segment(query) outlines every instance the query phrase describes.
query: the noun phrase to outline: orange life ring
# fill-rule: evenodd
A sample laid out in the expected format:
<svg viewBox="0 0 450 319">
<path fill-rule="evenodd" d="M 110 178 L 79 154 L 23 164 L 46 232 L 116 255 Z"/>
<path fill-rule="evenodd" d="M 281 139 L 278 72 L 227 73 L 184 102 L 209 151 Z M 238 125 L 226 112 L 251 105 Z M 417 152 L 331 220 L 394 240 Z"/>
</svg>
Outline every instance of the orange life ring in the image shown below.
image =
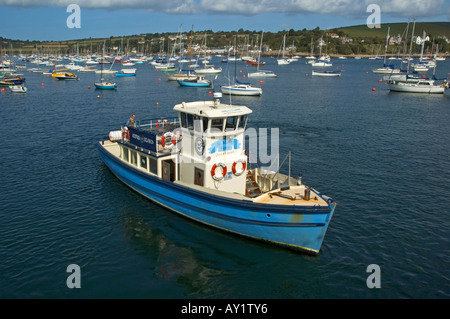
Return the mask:
<svg viewBox="0 0 450 319">
<path fill-rule="evenodd" d="M 222 180 L 225 176 L 227 172 L 227 166 L 223 163 L 217 163 L 219 164 L 214 164 L 211 170 L 211 175 L 214 180 L 218 181 Z M 223 168 L 222 169 L 222 175 L 216 175 L 216 169 L 219 167 Z"/>
<path fill-rule="evenodd" d="M 129 140 L 130 138 L 130 134 L 128 129 L 126 127 L 122 132 L 122 137 L 125 141 L 125 139 Z"/>
<path fill-rule="evenodd" d="M 164 134 L 161 139 L 161 146 L 165 149 L 169 149 L 173 147 L 177 142 L 177 140 L 176 135 L 171 132 L 168 132 Z M 166 140 L 171 141 L 171 143 L 170 144 L 166 144 Z"/>
<path fill-rule="evenodd" d="M 239 160 L 234 162 L 232 166 L 232 170 L 234 175 L 237 176 L 239 176 L 243 174 L 246 168 L 246 161 L 242 159 Z M 238 171 L 237 172 L 236 167 L 237 163 L 241 163 L 242 165 L 241 169 Z"/>
</svg>

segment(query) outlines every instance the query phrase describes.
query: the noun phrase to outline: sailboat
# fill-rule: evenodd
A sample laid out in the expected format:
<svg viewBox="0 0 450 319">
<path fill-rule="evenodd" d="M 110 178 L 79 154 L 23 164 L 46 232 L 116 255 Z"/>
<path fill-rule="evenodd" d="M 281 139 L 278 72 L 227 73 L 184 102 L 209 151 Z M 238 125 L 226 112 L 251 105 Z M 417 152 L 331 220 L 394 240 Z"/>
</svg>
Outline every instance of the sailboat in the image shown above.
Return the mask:
<svg viewBox="0 0 450 319">
<path fill-rule="evenodd" d="M 321 37 L 319 45 L 319 60 L 317 61 L 312 60 L 314 61 L 311 64 L 312 67 L 331 67 L 332 65 L 331 61 L 330 63 L 330 58 L 327 54 L 323 55 L 322 54 L 323 39 Z"/>
<path fill-rule="evenodd" d="M 207 80 L 204 76 L 198 75 L 199 76 L 195 76 L 195 78 L 189 77 L 182 79 L 177 80 L 177 82 L 180 86 L 189 87 L 210 87 L 211 85 L 211 81 Z M 188 73 L 190 76 L 191 72 L 191 64 L 192 48 L 193 28 L 192 28 L 191 32 L 191 36 L 189 50 L 189 66 Z"/>
<path fill-rule="evenodd" d="M 285 57 L 285 44 L 286 34 L 284 34 L 283 39 L 282 48 L 283 46 L 282 53 L 282 57 L 277 59 L 278 66 L 279 65 L 286 65 L 290 64 L 290 61 L 286 58 Z"/>
<path fill-rule="evenodd" d="M 235 82 L 233 85 L 223 86 L 221 87 L 222 93 L 226 94 L 235 95 L 256 96 L 260 96 L 262 93 L 262 89 L 257 87 L 253 87 L 250 83 L 239 82 L 237 79 L 236 64 L 236 59 L 235 62 Z M 236 37 L 235 39 L 235 47 L 236 45 Z"/>
<path fill-rule="evenodd" d="M 103 64 L 101 64 L 101 74 L 100 81 L 98 82 L 94 82 L 96 89 L 113 90 L 117 88 L 117 87 L 116 83 L 109 82 L 104 80 L 103 77 Z M 103 56 L 104 54 L 104 45 L 103 47 Z"/>
<path fill-rule="evenodd" d="M 257 68 L 256 72 L 252 72 L 248 73 L 248 77 L 255 78 L 270 78 L 277 77 L 277 75 L 272 71 L 264 70 L 260 70 L 259 67 L 261 65 L 260 62 L 261 53 L 262 49 L 262 45 L 263 35 L 264 31 L 262 31 L 260 47 L 258 57 L 258 61 Z"/>
<path fill-rule="evenodd" d="M 415 72 L 426 72 L 429 70 L 430 66 L 430 64 L 424 61 L 423 58 L 423 54 L 425 43 L 426 32 L 424 30 L 423 32 L 422 45 L 420 58 L 419 63 L 413 64 L 412 66 Z"/>
<path fill-rule="evenodd" d="M 419 93 L 436 94 L 442 94 L 445 92 L 446 86 L 444 83 L 440 85 L 436 85 L 434 80 L 428 79 L 416 79 L 418 80 L 405 82 L 401 81 L 392 81 L 388 84 L 391 91 L 400 92 Z"/>
<path fill-rule="evenodd" d="M 394 69 L 393 67 L 386 65 L 386 59 L 388 43 L 389 39 L 389 35 L 390 27 L 388 27 L 387 35 L 386 39 L 385 48 L 384 60 L 383 67 L 381 68 L 373 69 L 372 72 L 378 74 L 389 74 L 400 73 L 400 69 Z"/>
<path fill-rule="evenodd" d="M 435 79 L 430 79 L 414 77 L 410 76 L 410 71 L 409 64 L 410 60 L 408 57 L 408 71 L 406 74 L 402 74 L 398 76 L 390 76 L 389 80 L 386 81 L 389 87 L 390 91 L 397 92 L 421 93 L 432 94 L 443 94 L 447 86 L 445 82 L 440 85 L 435 85 Z M 414 21 L 413 28 L 411 38 L 411 43 L 410 47 L 409 58 L 411 56 L 414 33 L 415 25 L 415 19 Z M 436 68 L 434 68 L 433 77 L 435 74 Z M 424 36 L 425 38 L 425 31 Z M 423 46 L 422 51 L 423 53 Z"/>
</svg>

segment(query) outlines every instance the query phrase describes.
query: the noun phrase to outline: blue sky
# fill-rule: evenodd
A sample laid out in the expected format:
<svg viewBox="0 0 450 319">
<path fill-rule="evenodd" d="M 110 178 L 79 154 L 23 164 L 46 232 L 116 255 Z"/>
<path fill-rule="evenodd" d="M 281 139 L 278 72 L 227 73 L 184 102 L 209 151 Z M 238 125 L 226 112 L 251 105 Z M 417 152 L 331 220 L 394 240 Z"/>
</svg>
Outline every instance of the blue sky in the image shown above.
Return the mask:
<svg viewBox="0 0 450 319">
<path fill-rule="evenodd" d="M 292 29 L 312 29 L 316 27 L 323 29 L 364 24 L 371 13 L 366 11 L 368 4 L 377 4 L 380 8 L 381 23 L 396 22 L 405 22 L 414 17 L 420 22 L 431 21 L 450 21 L 450 1 L 446 0 L 127 0 L 0 0 L 0 36 L 7 38 L 25 40 L 69 40 L 73 39 L 118 36 L 146 33 L 178 32 L 181 26 L 184 32 L 188 32 L 193 24 L 195 31 L 209 30 L 216 31 L 235 31 L 240 29 L 273 32 Z M 65 22 L 72 12 L 66 12 L 68 4 L 78 4 L 81 10 L 80 18 L 81 28 L 69 28 Z"/>
</svg>

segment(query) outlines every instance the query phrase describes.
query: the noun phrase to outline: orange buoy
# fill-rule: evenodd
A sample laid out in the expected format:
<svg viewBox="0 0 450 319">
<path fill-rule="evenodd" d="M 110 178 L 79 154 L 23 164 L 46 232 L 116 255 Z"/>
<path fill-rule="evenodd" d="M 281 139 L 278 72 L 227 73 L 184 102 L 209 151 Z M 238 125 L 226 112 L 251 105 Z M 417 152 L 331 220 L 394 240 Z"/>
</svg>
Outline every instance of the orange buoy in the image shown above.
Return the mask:
<svg viewBox="0 0 450 319">
<path fill-rule="evenodd" d="M 372 91 L 375 91 L 377 89 L 373 88 L 372 87 Z"/>
<path fill-rule="evenodd" d="M 44 83 L 41 83 L 41 86 L 44 86 Z"/>
<path fill-rule="evenodd" d="M 5 89 L 3 88 L 0 90 L 3 92 L 5 92 Z"/>
<path fill-rule="evenodd" d="M 260 80 L 260 84 L 263 84 L 265 82 L 262 80 Z"/>
<path fill-rule="evenodd" d="M 92 88 L 90 87 L 92 86 L 88 86 L 88 89 Z"/>
</svg>

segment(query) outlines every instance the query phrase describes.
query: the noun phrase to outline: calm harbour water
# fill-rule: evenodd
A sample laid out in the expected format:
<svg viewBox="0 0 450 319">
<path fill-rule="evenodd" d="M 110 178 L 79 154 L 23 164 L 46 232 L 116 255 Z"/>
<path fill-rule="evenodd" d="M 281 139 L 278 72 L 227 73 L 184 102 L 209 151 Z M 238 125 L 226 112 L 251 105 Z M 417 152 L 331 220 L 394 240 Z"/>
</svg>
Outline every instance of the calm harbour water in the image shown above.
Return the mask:
<svg viewBox="0 0 450 319">
<path fill-rule="evenodd" d="M 291 174 L 303 176 L 303 182 L 334 198 L 339 203 L 319 255 L 314 257 L 231 235 L 194 223 L 152 203 L 125 186 L 103 164 L 95 145 L 96 141 L 107 138 L 108 131 L 119 128 L 133 112 L 140 119 L 174 115 L 173 106 L 184 101 L 209 99 L 209 89 L 182 88 L 149 65 L 137 65 L 137 77 L 113 79 L 118 83 L 117 91 L 100 91 L 93 88 L 95 74 L 79 74 L 80 81 L 56 81 L 41 74 L 24 72 L 28 93 L 23 95 L 0 91 L 2 181 L 0 187 L 0 298 L 308 298 L 450 298 L 449 268 L 450 146 L 450 95 L 421 95 L 390 92 L 385 84 L 377 82 L 382 76 L 371 73 L 371 67 L 382 67 L 382 60 L 333 60 L 335 66 L 344 71 L 340 78 L 312 78 L 311 68 L 303 59 L 286 66 L 277 66 L 274 59 L 267 59 L 266 69 L 274 70 L 280 77 L 260 83 L 264 91 L 262 97 L 233 97 L 232 103 L 247 105 L 253 110 L 248 126 L 256 128 L 279 128 L 281 157 L 292 151 Z M 77 263 L 81 270 L 81 289 L 68 289 L 66 266 Z M 369 264 L 378 264 L 381 270 L 381 289 L 368 289 L 366 282 Z M 225 69 L 215 82 L 216 88 L 234 75 L 234 65 L 221 64 L 218 57 L 215 63 Z M 438 62 L 437 78 L 446 78 L 450 70 L 450 61 Z M 254 69 L 242 62 L 237 67 L 239 77 Z M 230 97 L 224 96 L 221 102 L 228 103 Z"/>
</svg>

